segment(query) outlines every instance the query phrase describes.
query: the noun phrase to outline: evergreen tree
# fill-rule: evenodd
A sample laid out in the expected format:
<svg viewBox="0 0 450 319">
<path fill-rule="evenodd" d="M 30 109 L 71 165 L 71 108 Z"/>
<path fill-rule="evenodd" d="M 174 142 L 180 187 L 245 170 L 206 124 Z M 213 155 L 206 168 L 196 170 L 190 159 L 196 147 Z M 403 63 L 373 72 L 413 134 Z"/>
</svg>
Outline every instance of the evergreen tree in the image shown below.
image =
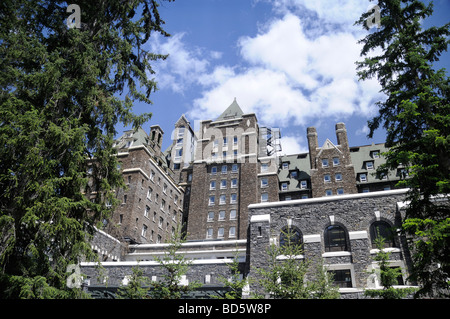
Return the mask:
<svg viewBox="0 0 450 319">
<path fill-rule="evenodd" d="M 444 69 L 436 70 L 432 64 L 438 60 L 442 52 L 447 50 L 450 23 L 440 27 L 432 27 L 422 30 L 422 20 L 431 15 L 433 11 L 432 1 L 427 5 L 417 0 L 379 0 L 378 5 L 380 16 L 379 27 L 360 41 L 364 45 L 361 54 L 365 59 L 357 63 L 358 73 L 360 80 L 377 77 L 387 100 L 377 102 L 379 114 L 367 123 L 370 129 L 369 138 L 382 125 L 387 131 L 386 146 L 391 148 L 384 154 L 387 163 L 378 169 L 378 173 L 385 173 L 388 169 L 396 170 L 400 167 L 408 177 L 399 182 L 399 186 L 406 186 L 410 188 L 403 226 L 404 230 L 417 238 L 414 248 L 414 265 L 413 278 L 419 281 L 422 287 L 420 294 L 449 290 L 447 280 L 450 276 L 450 266 L 448 257 L 450 252 L 450 208 L 448 195 L 450 191 L 450 126 L 449 79 Z M 369 30 L 367 20 L 372 13 L 367 12 L 356 23 Z"/>
<path fill-rule="evenodd" d="M 5 0 L 0 2 L 0 241 L 0 286 L 8 288 L 0 291 L 0 297 L 47 298 L 76 297 L 75 289 L 66 289 L 66 269 L 69 264 L 77 264 L 82 256 L 93 257 L 88 241 L 94 231 L 94 226 L 105 219 L 114 208 L 104 203 L 115 203 L 114 190 L 124 185 L 112 145 L 118 122 L 137 127 L 150 118 L 150 112 L 137 116 L 131 111 L 134 100 L 151 103 L 149 96 L 156 88 L 156 82 L 148 77 L 153 73 L 149 62 L 166 57 L 145 50 L 145 44 L 154 31 L 169 36 L 162 28 L 163 22 L 159 16 L 157 0 L 140 0 L 78 1 L 81 25 L 69 28 L 66 20 L 69 16 L 66 1 L 51 1 Z M 95 193 L 96 197 L 86 198 L 90 193 Z"/>
<path fill-rule="evenodd" d="M 222 276 L 219 277 L 219 281 L 223 283 L 224 287 L 229 288 L 229 291 L 226 292 L 223 299 L 242 299 L 243 290 L 249 283 L 249 279 L 244 276 L 240 271 L 239 255 L 237 249 L 232 263 L 228 265 L 231 273 L 231 277 L 227 278 Z"/>
<path fill-rule="evenodd" d="M 184 237 L 181 231 L 181 225 L 179 225 L 174 235 L 169 242 L 169 245 L 162 258 L 158 257 L 155 258 L 164 272 L 161 278 L 158 282 L 152 282 L 150 288 L 150 297 L 153 299 L 179 299 L 186 296 L 190 292 L 201 286 L 198 282 L 183 283 L 182 280 L 187 273 L 192 262 L 179 252 L 183 242 L 185 242 Z"/>
<path fill-rule="evenodd" d="M 400 299 L 406 297 L 406 296 L 415 292 L 417 288 L 394 288 L 393 286 L 398 283 L 398 277 L 402 276 L 402 272 L 401 268 L 395 267 L 390 267 L 390 263 L 389 261 L 391 253 L 385 249 L 385 239 L 379 235 L 375 240 L 376 248 L 377 246 L 378 251 L 374 258 L 374 260 L 378 262 L 379 268 L 379 272 L 380 282 L 384 289 L 371 289 L 365 290 L 364 295 L 372 297 L 380 297 L 386 299 Z"/>
<path fill-rule="evenodd" d="M 149 278 L 143 275 L 143 271 L 137 266 L 132 268 L 132 274 L 128 278 L 128 282 L 126 285 L 122 286 L 118 289 L 117 296 L 118 299 L 144 299 L 148 298 L 148 295 L 150 283 Z"/>
<path fill-rule="evenodd" d="M 260 277 L 258 281 L 264 292 L 270 295 L 271 298 L 278 299 L 334 299 L 339 297 L 338 287 L 334 285 L 332 275 L 326 271 L 321 261 L 314 267 L 312 262 L 300 257 L 303 253 L 303 245 L 297 242 L 295 233 L 289 229 L 284 233 L 284 244 L 279 246 L 272 244 L 268 250 L 268 262 L 267 267 L 262 267 L 256 270 Z"/>
</svg>

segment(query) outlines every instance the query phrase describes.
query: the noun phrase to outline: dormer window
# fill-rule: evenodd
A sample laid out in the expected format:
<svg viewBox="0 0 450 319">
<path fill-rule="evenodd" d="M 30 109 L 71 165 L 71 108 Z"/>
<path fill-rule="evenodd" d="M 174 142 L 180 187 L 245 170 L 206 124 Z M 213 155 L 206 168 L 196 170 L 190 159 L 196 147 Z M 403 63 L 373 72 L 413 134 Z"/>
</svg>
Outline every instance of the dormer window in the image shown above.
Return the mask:
<svg viewBox="0 0 450 319">
<path fill-rule="evenodd" d="M 372 161 L 368 161 L 367 163 L 366 161 L 366 168 L 367 170 L 371 170 L 374 169 L 374 163 Z"/>
</svg>

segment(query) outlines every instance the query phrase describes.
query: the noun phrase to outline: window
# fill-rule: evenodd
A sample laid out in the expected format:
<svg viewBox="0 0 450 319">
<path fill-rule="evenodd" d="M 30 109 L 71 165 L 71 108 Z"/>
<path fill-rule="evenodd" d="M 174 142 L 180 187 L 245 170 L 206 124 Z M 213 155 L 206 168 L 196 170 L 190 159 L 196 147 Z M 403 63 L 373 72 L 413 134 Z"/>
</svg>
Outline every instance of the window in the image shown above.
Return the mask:
<svg viewBox="0 0 450 319">
<path fill-rule="evenodd" d="M 223 238 L 224 236 L 224 229 L 225 228 L 221 227 L 219 228 L 218 229 L 218 238 Z"/>
<path fill-rule="evenodd" d="M 166 194 L 167 194 L 167 184 L 164 183 L 163 188 L 163 193 Z"/>
<path fill-rule="evenodd" d="M 237 188 L 237 179 L 235 178 L 231 180 L 231 188 Z"/>
<path fill-rule="evenodd" d="M 325 247 L 325 252 L 343 251 L 347 251 L 347 246 L 346 233 L 343 227 L 336 225 L 331 225 L 325 229 L 324 237 Z"/>
<path fill-rule="evenodd" d="M 282 168 L 283 170 L 288 169 L 289 169 L 289 163 L 287 162 L 283 162 L 282 164 Z"/>
<path fill-rule="evenodd" d="M 297 227 L 285 227 L 281 230 L 280 237 L 280 247 L 294 245 L 301 245 L 302 243 L 302 235 L 300 231 Z"/>
<path fill-rule="evenodd" d="M 331 182 L 331 178 L 329 174 L 325 174 L 327 175 L 324 175 L 324 182 L 326 183 L 330 183 Z"/>
<path fill-rule="evenodd" d="M 227 187 L 227 180 L 223 179 L 222 178 L 220 188 L 222 189 L 226 189 Z"/>
<path fill-rule="evenodd" d="M 161 228 L 163 227 L 164 220 L 161 216 L 159 219 L 158 227 Z"/>
<path fill-rule="evenodd" d="M 298 174 L 297 175 L 297 171 L 291 171 L 290 174 L 290 178 L 297 178 Z"/>
<path fill-rule="evenodd" d="M 284 198 L 285 201 L 290 201 L 292 199 L 290 195 L 286 195 Z"/>
<path fill-rule="evenodd" d="M 183 152 L 183 148 L 178 148 L 180 149 L 176 149 L 175 152 L 175 157 L 181 157 Z"/>
<path fill-rule="evenodd" d="M 235 226 L 231 226 L 229 229 L 229 237 L 236 237 L 236 228 Z"/>
<path fill-rule="evenodd" d="M 371 170 L 374 168 L 374 163 L 370 161 L 369 161 L 367 162 L 366 163 L 366 169 Z"/>
<path fill-rule="evenodd" d="M 147 199 L 151 200 L 152 192 L 152 188 L 149 187 L 148 190 L 147 195 Z"/>
<path fill-rule="evenodd" d="M 216 181 L 210 181 L 210 190 L 215 190 L 216 186 Z"/>
<path fill-rule="evenodd" d="M 328 159 L 322 159 L 322 167 L 328 167 Z"/>
<path fill-rule="evenodd" d="M 158 244 L 161 243 L 162 239 L 161 235 L 158 235 L 157 238 L 157 242 Z"/>
<path fill-rule="evenodd" d="M 182 146 L 183 142 L 183 138 L 178 138 L 176 141 L 176 146 Z"/>
<path fill-rule="evenodd" d="M 372 151 L 372 158 L 376 159 L 380 157 L 379 152 L 380 151 Z"/>
<path fill-rule="evenodd" d="M 217 175 L 217 168 L 218 167 L 215 166 L 211 167 L 211 174 L 215 175 L 216 173 Z"/>
<path fill-rule="evenodd" d="M 332 190 L 328 189 L 327 191 L 326 189 L 325 195 L 328 196 L 332 196 Z"/>
<path fill-rule="evenodd" d="M 284 181 L 281 185 L 282 192 L 283 191 L 289 190 L 288 189 L 288 184 L 285 182 Z"/>
<path fill-rule="evenodd" d="M 370 192 L 369 188 L 363 188 L 362 192 L 365 193 L 369 193 Z"/>
<path fill-rule="evenodd" d="M 215 203 L 215 196 L 209 196 L 209 201 L 208 205 L 211 206 L 213 206 Z"/>
<path fill-rule="evenodd" d="M 160 208 L 163 212 L 165 209 L 165 207 L 166 203 L 164 199 L 162 199 Z"/>
<path fill-rule="evenodd" d="M 124 195 L 123 198 L 123 203 L 126 203 L 127 201 L 127 195 Z"/>
<path fill-rule="evenodd" d="M 142 237 L 146 237 L 147 233 L 147 228 L 149 228 L 145 225 L 144 224 L 142 230 L 141 235 Z"/>
<path fill-rule="evenodd" d="M 209 222 L 214 221 L 214 212 L 208 212 L 208 214 L 207 221 Z"/>
<path fill-rule="evenodd" d="M 261 186 L 262 188 L 267 187 L 268 187 L 268 179 L 266 178 L 262 178 L 261 181 Z"/>
<path fill-rule="evenodd" d="M 144 216 L 148 218 L 148 215 L 150 211 L 150 207 L 146 205 L 144 213 Z"/>
<path fill-rule="evenodd" d="M 150 178 L 151 181 L 154 181 L 155 173 L 152 169 L 151 171 Z"/>
<path fill-rule="evenodd" d="M 219 220 L 221 221 L 225 220 L 225 211 L 219 211 Z"/>
<path fill-rule="evenodd" d="M 225 158 L 227 157 L 227 152 L 225 151 L 222 152 L 222 157 Z"/>
<path fill-rule="evenodd" d="M 230 210 L 230 220 L 235 220 L 236 218 L 236 210 Z"/>
<path fill-rule="evenodd" d="M 262 163 L 261 166 L 261 172 L 267 172 L 268 170 L 269 165 L 266 163 Z"/>
<path fill-rule="evenodd" d="M 373 223 L 372 223 L 370 227 L 370 233 L 372 248 L 377 248 L 376 245 L 376 239 L 380 237 L 384 238 L 385 242 L 384 243 L 384 248 L 391 247 L 396 247 L 394 238 L 395 236 L 393 229 L 387 222 L 383 221 L 377 221 Z"/>
<path fill-rule="evenodd" d="M 301 188 L 302 189 L 306 189 L 307 187 L 307 181 L 306 180 L 302 180 L 300 184 Z"/>
<path fill-rule="evenodd" d="M 344 193 L 344 189 L 342 188 L 338 188 L 337 191 L 338 196 L 339 195 L 343 195 Z"/>
<path fill-rule="evenodd" d="M 237 202 L 237 194 L 231 194 L 230 201 L 231 204 L 233 204 Z"/>
<path fill-rule="evenodd" d="M 333 274 L 334 283 L 340 288 L 351 288 L 352 286 L 351 272 L 350 269 L 344 269 L 340 270 L 333 270 L 329 271 Z"/>
<path fill-rule="evenodd" d="M 208 228 L 207 230 L 207 234 L 206 237 L 208 238 L 212 238 L 213 234 L 213 229 L 212 228 Z"/>
<path fill-rule="evenodd" d="M 183 137 L 185 129 L 185 128 L 186 127 L 182 126 L 178 128 L 178 137 Z"/>
<path fill-rule="evenodd" d="M 228 142 L 228 138 L 227 137 L 223 137 L 223 146 L 227 146 Z"/>
<path fill-rule="evenodd" d="M 305 199 L 309 198 L 308 195 L 302 195 L 301 199 Z"/>
<path fill-rule="evenodd" d="M 238 151 L 236 150 L 235 151 L 234 149 L 233 154 L 235 158 L 238 154 Z"/>
<path fill-rule="evenodd" d="M 267 202 L 268 200 L 268 193 L 262 193 L 261 196 L 261 202 Z"/>
<path fill-rule="evenodd" d="M 338 166 L 340 163 L 339 157 L 333 157 L 333 166 Z"/>
<path fill-rule="evenodd" d="M 238 138 L 239 137 L 235 136 L 233 138 L 233 145 L 237 145 L 238 143 Z"/>
<path fill-rule="evenodd" d="M 222 174 L 226 174 L 227 172 L 227 165 L 223 165 L 221 169 Z"/>
<path fill-rule="evenodd" d="M 361 173 L 359 177 L 360 182 L 367 182 L 367 175 L 365 173 Z"/>
<path fill-rule="evenodd" d="M 226 195 L 220 195 L 219 204 L 220 205 L 224 205 L 226 202 Z"/>
<path fill-rule="evenodd" d="M 237 164 L 233 164 L 232 167 L 232 173 L 237 173 L 238 171 L 238 165 Z"/>
<path fill-rule="evenodd" d="M 335 176 L 335 180 L 338 181 L 342 181 L 342 174 L 340 173 L 336 173 Z"/>
</svg>

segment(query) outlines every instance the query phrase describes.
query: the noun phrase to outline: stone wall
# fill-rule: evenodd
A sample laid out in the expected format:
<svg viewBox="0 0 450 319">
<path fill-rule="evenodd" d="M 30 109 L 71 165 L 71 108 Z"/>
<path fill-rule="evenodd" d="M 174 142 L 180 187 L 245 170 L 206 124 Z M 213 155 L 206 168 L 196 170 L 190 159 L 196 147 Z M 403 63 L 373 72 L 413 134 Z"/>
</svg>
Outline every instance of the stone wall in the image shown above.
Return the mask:
<svg viewBox="0 0 450 319">
<path fill-rule="evenodd" d="M 250 205 L 249 263 L 251 276 L 255 276 L 255 269 L 266 266 L 267 249 L 271 243 L 279 244 L 280 233 L 285 226 L 295 227 L 301 232 L 304 245 L 304 258 L 310 260 L 322 257 L 324 263 L 329 270 L 351 270 L 351 288 L 341 289 L 341 292 L 357 293 L 367 286 L 369 271 L 374 267 L 373 258 L 376 254 L 371 245 L 370 230 L 371 224 L 377 221 L 384 221 L 394 227 L 400 228 L 401 212 L 397 208 L 397 202 L 403 202 L 406 190 L 391 191 L 357 194 L 271 203 Z M 325 229 L 331 225 L 340 225 L 345 231 L 348 248 L 344 251 L 325 251 L 324 234 Z M 396 238 L 391 260 L 395 261 L 394 266 L 400 266 L 405 272 L 403 277 L 405 282 L 410 268 L 409 252 L 405 244 L 404 238 Z M 259 289 L 255 285 L 252 289 Z"/>
</svg>

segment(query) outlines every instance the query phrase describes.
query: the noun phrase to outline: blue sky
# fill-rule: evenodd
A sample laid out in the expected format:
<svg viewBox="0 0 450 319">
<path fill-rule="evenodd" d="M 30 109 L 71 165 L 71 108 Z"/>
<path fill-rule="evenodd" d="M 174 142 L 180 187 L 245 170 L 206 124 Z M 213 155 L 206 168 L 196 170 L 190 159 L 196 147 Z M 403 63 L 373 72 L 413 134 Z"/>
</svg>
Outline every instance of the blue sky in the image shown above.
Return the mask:
<svg viewBox="0 0 450 319">
<path fill-rule="evenodd" d="M 163 149 L 170 145 L 174 123 L 184 113 L 195 127 L 195 120 L 214 119 L 236 99 L 245 113 L 256 112 L 260 126 L 281 128 L 283 153 L 289 154 L 307 151 L 306 130 L 307 126 L 317 126 L 320 145 L 328 137 L 332 142 L 336 141 L 334 127 L 336 122 L 346 122 L 350 146 L 384 142 L 385 134 L 380 129 L 371 140 L 366 138 L 368 131 L 366 122 L 378 112 L 373 102 L 383 98 L 376 80 L 358 82 L 354 62 L 361 59 L 359 55 L 361 48 L 356 42 L 368 32 L 352 24 L 375 3 L 365 0 L 328 0 L 324 1 L 300 0 L 177 0 L 171 3 L 163 2 L 159 12 L 166 23 L 165 28 L 172 36 L 168 38 L 154 35 L 147 44 L 153 53 L 171 54 L 168 59 L 154 64 L 159 90 L 150 97 L 154 105 L 135 104 L 134 113 L 153 112 L 152 120 L 143 127 L 148 132 L 151 125 L 158 124 L 164 129 Z M 425 27 L 432 25 L 441 25 L 447 22 L 450 9 L 450 0 L 435 0 L 435 15 L 424 22 Z M 436 66 L 450 69 L 448 52 Z M 123 129 L 118 126 L 119 136 Z"/>
</svg>

